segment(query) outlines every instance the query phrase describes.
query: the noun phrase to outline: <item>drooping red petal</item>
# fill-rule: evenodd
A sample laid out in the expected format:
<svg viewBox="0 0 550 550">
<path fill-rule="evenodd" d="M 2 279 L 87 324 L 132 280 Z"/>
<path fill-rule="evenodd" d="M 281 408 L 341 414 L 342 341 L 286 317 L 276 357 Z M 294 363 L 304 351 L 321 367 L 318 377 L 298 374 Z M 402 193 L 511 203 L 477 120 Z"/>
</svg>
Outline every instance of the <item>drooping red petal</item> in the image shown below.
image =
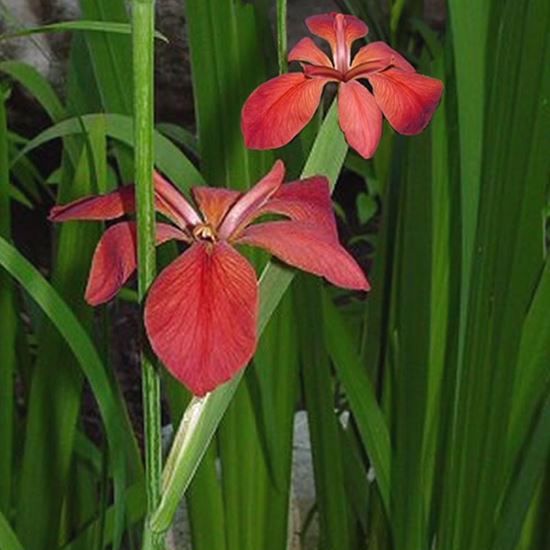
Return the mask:
<svg viewBox="0 0 550 550">
<path fill-rule="evenodd" d="M 194 198 L 206 221 L 210 223 L 216 230 L 226 214 L 240 196 L 240 192 L 234 190 L 201 186 L 192 188 Z"/>
<path fill-rule="evenodd" d="M 85 293 L 85 299 L 91 305 L 95 306 L 106 302 L 112 299 L 136 269 L 136 222 L 120 222 L 107 229 L 102 236 L 94 252 L 91 268 Z M 158 245 L 173 239 L 187 240 L 186 235 L 171 225 L 159 223 L 156 227 L 156 244 Z"/>
<path fill-rule="evenodd" d="M 283 184 L 275 194 L 270 198 L 262 209 L 258 212 L 258 216 L 269 213 L 284 215 L 295 221 L 305 222 L 316 226 L 320 232 L 325 232 L 334 239 L 338 238 L 335 217 L 330 196 L 330 190 L 327 178 L 319 175 L 302 180 Z"/>
<path fill-rule="evenodd" d="M 339 85 L 338 98 L 339 123 L 349 145 L 365 158 L 372 158 L 377 148 L 382 134 L 382 113 L 373 96 L 366 87 L 354 80 Z"/>
<path fill-rule="evenodd" d="M 336 13 L 331 13 L 313 16 L 306 18 L 306 24 L 311 33 L 324 39 L 331 45 L 333 52 L 336 50 L 337 38 L 337 23 L 339 19 L 342 23 L 342 27 L 344 32 L 344 39 L 346 45 L 349 49 L 354 41 L 367 35 L 368 31 L 367 25 L 355 16 Z"/>
<path fill-rule="evenodd" d="M 399 53 L 384 42 L 380 41 L 376 41 L 360 48 L 354 57 L 351 67 L 353 69 L 357 68 L 361 65 L 365 65 L 362 72 L 379 71 L 387 68 L 393 66 L 408 72 L 415 72 L 414 67 Z"/>
<path fill-rule="evenodd" d="M 247 223 L 256 213 L 280 187 L 283 181 L 285 173 L 285 168 L 284 164 L 281 160 L 277 160 L 270 171 L 257 183 L 248 191 L 240 197 L 227 214 L 219 230 L 219 235 L 221 239 L 227 239 L 234 233 L 236 229 Z"/>
<path fill-rule="evenodd" d="M 289 221 L 275 221 L 249 226 L 235 243 L 261 247 L 288 264 L 303 270 L 323 277 L 335 285 L 351 289 L 368 290 L 370 286 L 363 272 L 356 262 L 342 246 L 332 238 L 318 231 L 317 226 L 301 222 Z"/>
<path fill-rule="evenodd" d="M 426 127 L 439 103 L 443 89 L 442 81 L 415 73 L 407 72 L 397 69 L 389 69 L 380 73 L 373 74 L 368 77 L 373 89 L 375 99 L 388 121 L 397 132 L 406 135 L 411 135 L 419 133 Z"/>
<path fill-rule="evenodd" d="M 162 177 L 162 175 L 155 171 L 153 175 L 157 209 L 165 214 L 178 224 L 180 227 L 184 228 L 189 225 L 194 225 L 202 221 L 198 215 L 180 191 L 175 188 L 170 182 Z"/>
<path fill-rule="evenodd" d="M 144 319 L 147 333 L 153 349 L 171 373 L 196 395 L 203 395 L 229 379 L 238 371 L 244 367 L 254 354 L 257 340 L 256 329 L 258 302 L 258 292 L 255 272 L 247 260 L 226 243 L 215 244 L 196 243 L 163 271 L 153 284 L 146 302 Z"/>
<path fill-rule="evenodd" d="M 103 195 L 88 196 L 63 205 L 54 206 L 50 211 L 49 220 L 56 222 L 62 222 L 72 220 L 109 220 L 117 218 L 135 211 L 135 194 L 133 185 L 127 185 L 107 194 Z"/>
<path fill-rule="evenodd" d="M 327 55 L 315 44 L 311 38 L 307 37 L 300 40 L 291 50 L 288 55 L 288 62 L 296 61 L 300 61 L 312 64 L 313 65 L 328 67 L 333 69 L 333 64 Z"/>
<path fill-rule="evenodd" d="M 268 149 L 281 147 L 291 141 L 304 127 L 311 119 L 319 105 L 322 91 L 327 80 L 320 78 L 306 78 L 303 73 L 289 73 L 274 78 L 261 85 L 253 91 L 244 104 L 242 111 L 241 126 L 246 146 L 252 149 Z"/>
</svg>

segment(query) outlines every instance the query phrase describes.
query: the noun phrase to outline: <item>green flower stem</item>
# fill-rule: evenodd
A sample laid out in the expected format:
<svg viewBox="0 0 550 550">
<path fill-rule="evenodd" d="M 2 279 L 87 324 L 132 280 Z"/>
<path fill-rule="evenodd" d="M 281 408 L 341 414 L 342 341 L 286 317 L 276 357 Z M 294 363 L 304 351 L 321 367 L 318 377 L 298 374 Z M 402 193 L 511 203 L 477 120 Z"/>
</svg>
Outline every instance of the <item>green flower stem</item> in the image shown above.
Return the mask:
<svg viewBox="0 0 550 550">
<path fill-rule="evenodd" d="M 171 525 L 175 512 L 232 398 L 243 375 L 242 371 L 230 381 L 203 397 L 192 399 L 183 416 L 163 473 L 163 484 L 162 499 L 150 522 L 152 531 L 159 533 L 165 532 Z M 322 174 L 328 177 L 332 190 L 343 164 L 347 151 L 347 145 L 338 124 L 336 103 L 334 103 L 324 121 L 302 173 L 302 178 Z M 266 267 L 260 278 L 260 307 L 258 325 L 258 336 L 262 333 L 292 280 L 295 271 L 271 261 Z"/>
<path fill-rule="evenodd" d="M 288 69 L 287 56 L 287 0 L 277 0 L 277 49 L 279 73 L 281 74 L 286 73 Z"/>
<path fill-rule="evenodd" d="M 138 290 L 139 302 L 143 304 L 146 293 L 156 274 L 154 193 L 153 188 L 153 148 L 154 114 L 153 80 L 154 76 L 154 0 L 134 0 L 132 8 L 134 91 L 135 174 L 137 205 Z M 162 464 L 161 441 L 160 379 L 155 367 L 142 347 L 142 387 L 144 414 L 146 494 L 147 498 L 147 516 L 145 520 L 143 550 L 159 550 L 163 548 L 163 538 L 151 532 L 149 525 L 149 518 L 160 502 L 160 491 Z"/>
</svg>

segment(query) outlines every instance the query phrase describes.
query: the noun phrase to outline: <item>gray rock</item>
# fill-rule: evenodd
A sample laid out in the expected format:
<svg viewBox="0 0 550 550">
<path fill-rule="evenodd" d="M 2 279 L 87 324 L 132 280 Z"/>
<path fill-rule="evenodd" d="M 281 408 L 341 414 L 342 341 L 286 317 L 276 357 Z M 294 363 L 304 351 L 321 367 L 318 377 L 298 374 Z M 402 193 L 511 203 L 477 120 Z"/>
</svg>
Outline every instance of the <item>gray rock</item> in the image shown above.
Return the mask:
<svg viewBox="0 0 550 550">
<path fill-rule="evenodd" d="M 0 42 L 0 58 L 21 60 L 35 67 L 44 75 L 49 75 L 52 58 L 52 53 L 49 42 L 44 35 L 36 35 L 31 38 L 23 38 Z M 36 0 L 3 0 L 4 6 L 0 6 L 0 33 L 14 32 L 24 27 L 35 27 L 40 25 L 43 21 L 40 10 L 40 2 Z"/>
</svg>

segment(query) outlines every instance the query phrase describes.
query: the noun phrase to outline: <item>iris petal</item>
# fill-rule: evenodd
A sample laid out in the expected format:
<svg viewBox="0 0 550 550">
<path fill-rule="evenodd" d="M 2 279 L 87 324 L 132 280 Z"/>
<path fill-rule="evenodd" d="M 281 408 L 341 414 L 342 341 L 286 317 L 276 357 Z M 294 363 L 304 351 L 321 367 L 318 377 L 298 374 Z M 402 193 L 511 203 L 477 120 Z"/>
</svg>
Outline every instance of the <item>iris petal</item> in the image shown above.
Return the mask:
<svg viewBox="0 0 550 550">
<path fill-rule="evenodd" d="M 382 113 L 373 96 L 366 87 L 356 81 L 351 81 L 344 83 L 340 83 L 338 97 L 339 122 L 349 145 L 365 158 L 372 158 L 379 144 L 382 132 Z"/>
<path fill-rule="evenodd" d="M 145 325 L 152 348 L 175 378 L 184 384 L 196 395 L 203 395 L 229 379 L 247 364 L 256 349 L 256 327 L 258 303 L 258 292 L 255 272 L 247 260 L 227 244 L 222 242 L 218 244 L 196 243 L 164 270 L 154 282 L 146 302 L 145 311 Z"/>
<path fill-rule="evenodd" d="M 337 50 L 338 46 L 337 25 L 337 18 L 341 19 L 344 32 L 344 42 L 343 46 L 349 50 L 354 41 L 367 35 L 368 31 L 367 25 L 362 21 L 354 16 L 335 13 L 331 13 L 312 16 L 306 19 L 306 24 L 311 33 L 328 41 L 334 54 Z"/>
<path fill-rule="evenodd" d="M 334 239 L 338 239 L 335 215 L 333 210 L 328 181 L 326 177 L 320 176 L 316 176 L 284 184 L 278 190 L 257 213 L 257 217 L 266 214 L 277 214 L 288 216 L 291 220 L 305 222 L 316 226 L 321 233 L 325 233 Z"/>
<path fill-rule="evenodd" d="M 241 195 L 241 193 L 237 191 L 229 189 L 217 188 L 201 186 L 202 187 L 194 187 L 192 191 L 194 198 L 206 221 L 210 223 L 216 230 L 229 210 Z"/>
<path fill-rule="evenodd" d="M 220 228 L 219 233 L 221 239 L 228 239 L 237 230 L 243 227 L 255 217 L 258 210 L 262 208 L 272 195 L 277 192 L 283 182 L 285 172 L 285 168 L 284 164 L 281 160 L 277 160 L 270 171 L 248 191 L 240 197 L 227 214 Z"/>
<path fill-rule="evenodd" d="M 49 221 L 60 222 L 75 220 L 110 220 L 135 212 L 135 191 L 133 185 L 128 185 L 120 188 L 110 193 L 102 195 L 89 196 L 76 200 L 64 205 L 53 206 L 49 216 Z"/>
<path fill-rule="evenodd" d="M 400 54 L 385 43 L 381 41 L 376 41 L 360 48 L 354 57 L 351 68 L 354 69 L 361 65 L 367 65 L 370 71 L 377 71 L 385 69 L 392 65 L 405 71 L 415 72 L 414 67 Z"/>
<path fill-rule="evenodd" d="M 315 44 L 311 38 L 307 37 L 300 40 L 291 50 L 288 55 L 288 62 L 297 61 L 302 61 L 313 65 L 333 68 L 333 64 L 325 53 Z"/>
<path fill-rule="evenodd" d="M 243 107 L 241 124 L 246 146 L 253 149 L 268 149 L 281 147 L 291 141 L 306 125 L 310 121 L 319 105 L 323 88 L 328 81 L 323 78 L 308 78 L 302 73 L 288 73 L 272 79 L 261 85 L 250 95 Z"/>
<path fill-rule="evenodd" d="M 85 295 L 86 301 L 91 305 L 95 306 L 111 300 L 134 272 L 136 268 L 137 259 L 136 244 L 136 224 L 132 222 L 120 222 L 107 229 L 102 236 L 95 250 L 93 257 Z M 188 239 L 185 234 L 171 225 L 159 223 L 156 227 L 156 244 L 158 245 L 173 239 L 184 240 Z"/>
<path fill-rule="evenodd" d="M 135 185 L 126 185 L 106 194 L 85 197 L 64 205 L 53 206 L 49 216 L 50 221 L 61 222 L 72 220 L 108 220 L 115 219 L 124 215 L 134 213 L 136 208 Z M 183 228 L 188 225 L 196 224 L 201 221 L 198 215 L 180 192 L 159 174 L 154 172 L 155 208 Z"/>
<path fill-rule="evenodd" d="M 360 267 L 344 248 L 336 241 L 324 234 L 319 233 L 315 225 L 301 222 L 289 221 L 278 221 L 259 224 L 248 227 L 236 243 L 261 247 L 286 263 L 300 269 L 323 277 L 335 285 L 346 288 L 362 290 L 368 290 L 370 286 Z"/>
<path fill-rule="evenodd" d="M 381 73 L 369 75 L 369 81 L 372 85 L 375 99 L 388 121 L 397 132 L 406 135 L 411 135 L 419 133 L 426 127 L 439 103 L 443 89 L 443 85 L 441 81 L 415 73 L 407 72 L 397 69 L 389 69 Z"/>
<path fill-rule="evenodd" d="M 194 225 L 202 221 L 198 215 L 181 192 L 177 189 L 160 174 L 154 171 L 154 178 L 155 200 L 157 209 L 169 217 L 181 227 L 184 228 L 189 225 Z"/>
</svg>

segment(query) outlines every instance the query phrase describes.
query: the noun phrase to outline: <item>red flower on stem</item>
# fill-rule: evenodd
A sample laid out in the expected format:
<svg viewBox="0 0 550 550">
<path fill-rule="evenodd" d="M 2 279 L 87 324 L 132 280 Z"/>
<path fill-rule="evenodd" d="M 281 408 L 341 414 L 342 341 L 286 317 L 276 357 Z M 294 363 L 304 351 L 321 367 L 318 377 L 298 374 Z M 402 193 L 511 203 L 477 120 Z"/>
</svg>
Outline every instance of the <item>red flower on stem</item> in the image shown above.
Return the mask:
<svg viewBox="0 0 550 550">
<path fill-rule="evenodd" d="M 397 132 L 407 135 L 417 134 L 427 126 L 440 100 L 443 89 L 442 81 L 421 75 L 397 52 L 380 40 L 361 47 L 351 60 L 351 47 L 354 41 L 367 35 L 368 27 L 355 16 L 331 13 L 309 17 L 306 24 L 310 32 L 329 42 L 332 52 L 332 60 L 309 38 L 304 38 L 289 52 L 288 61 L 302 61 L 303 72 L 293 72 L 276 77 L 259 86 L 246 101 L 242 111 L 242 129 L 247 147 L 254 149 L 269 149 L 283 146 L 293 139 L 312 118 L 319 105 L 324 86 L 330 82 L 338 83 L 338 101 L 339 123 L 349 145 L 365 158 L 373 157 L 381 138 L 383 114 Z M 369 87 L 362 85 L 359 80 L 367 80 Z"/>
<path fill-rule="evenodd" d="M 192 190 L 200 215 L 170 183 L 155 172 L 155 206 L 172 224 L 156 223 L 156 244 L 175 239 L 189 245 L 186 251 L 161 272 L 152 285 L 146 300 L 144 316 L 146 330 L 153 349 L 171 373 L 197 395 L 202 395 L 226 381 L 247 364 L 255 352 L 257 342 L 258 284 L 253 266 L 233 247 L 240 244 L 261 247 L 288 264 L 323 277 L 335 285 L 353 289 L 368 290 L 369 285 L 360 267 L 339 243 L 327 179 L 323 177 L 314 177 L 282 185 L 285 165 L 278 160 L 271 171 L 246 193 L 223 189 L 197 187 Z M 85 297 L 92 306 L 111 300 L 136 269 L 136 224 L 131 221 L 122 221 L 108 227 L 95 249 Z M 73 220 L 110 220 L 135 212 L 134 186 L 130 184 L 106 195 L 88 197 L 52 209 L 50 220 L 58 222 Z M 265 214 L 283 215 L 283 220 L 252 223 Z"/>
</svg>

